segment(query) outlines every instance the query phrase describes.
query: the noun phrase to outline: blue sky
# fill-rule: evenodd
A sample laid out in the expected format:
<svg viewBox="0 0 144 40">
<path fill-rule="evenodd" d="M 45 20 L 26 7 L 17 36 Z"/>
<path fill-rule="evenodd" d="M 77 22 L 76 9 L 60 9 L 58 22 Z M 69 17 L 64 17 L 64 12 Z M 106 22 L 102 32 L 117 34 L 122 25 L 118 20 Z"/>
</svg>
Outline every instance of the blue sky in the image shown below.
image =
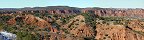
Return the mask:
<svg viewBox="0 0 144 40">
<path fill-rule="evenodd" d="M 31 7 L 38 7 L 53 6 L 57 6 L 57 5 L 62 6 L 66 6 L 79 7 L 83 7 L 81 8 L 88 7 L 102 7 L 106 8 L 104 7 L 109 8 L 109 7 L 116 8 L 144 8 L 144 0 L 0 0 L 0 8 L 16 8 Z"/>
</svg>

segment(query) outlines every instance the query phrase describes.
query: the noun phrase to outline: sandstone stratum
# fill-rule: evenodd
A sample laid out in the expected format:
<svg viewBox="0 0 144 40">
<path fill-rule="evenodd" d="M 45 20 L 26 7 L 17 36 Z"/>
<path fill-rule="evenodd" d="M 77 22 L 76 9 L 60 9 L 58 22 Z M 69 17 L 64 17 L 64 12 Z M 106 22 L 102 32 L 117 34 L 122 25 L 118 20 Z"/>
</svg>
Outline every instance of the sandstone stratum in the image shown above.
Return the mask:
<svg viewBox="0 0 144 40">
<path fill-rule="evenodd" d="M 85 8 L 69 7 L 70 6 L 49 6 L 47 7 L 36 7 L 32 8 L 30 7 L 15 9 L 16 8 L 2 9 L 0 10 L 0 14 L 4 14 L 19 13 L 42 13 L 57 14 L 71 14 L 86 13 L 94 13 L 100 16 L 119 16 L 134 17 L 144 17 L 143 12 L 144 14 L 144 9 L 140 8 L 101 8 L 97 7 Z"/>
<path fill-rule="evenodd" d="M 132 9 L 112 8 L 79 8 L 64 6 L 51 6 L 47 7 L 37 7 L 31 8 L 9 9 L 0 9 L 0 30 L 4 30 L 6 31 L 17 35 L 17 40 L 144 40 L 144 21 L 143 17 L 144 9 Z"/>
</svg>

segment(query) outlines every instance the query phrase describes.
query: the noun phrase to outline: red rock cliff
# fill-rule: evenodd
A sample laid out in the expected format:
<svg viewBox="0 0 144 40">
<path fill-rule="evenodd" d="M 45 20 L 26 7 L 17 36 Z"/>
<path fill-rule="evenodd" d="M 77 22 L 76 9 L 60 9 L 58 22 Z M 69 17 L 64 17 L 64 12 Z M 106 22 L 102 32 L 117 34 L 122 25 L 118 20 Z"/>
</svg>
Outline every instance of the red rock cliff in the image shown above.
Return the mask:
<svg viewBox="0 0 144 40">
<path fill-rule="evenodd" d="M 138 9 L 126 8 L 128 9 L 124 8 L 78 8 L 72 7 L 58 6 L 54 6 L 50 7 L 45 7 L 31 8 L 23 8 L 19 9 L 15 10 L 17 9 L 13 10 L 15 9 L 11 10 L 13 9 L 9 10 L 11 9 L 8 10 L 4 9 L 6 10 L 2 9 L 4 10 L 0 10 L 0 14 L 3 13 L 44 13 L 57 14 L 69 14 L 76 13 L 74 14 L 79 13 L 94 13 L 100 16 L 122 16 L 135 17 L 144 17 L 143 12 L 144 14 L 144 9 L 140 9 L 136 8 Z"/>
</svg>

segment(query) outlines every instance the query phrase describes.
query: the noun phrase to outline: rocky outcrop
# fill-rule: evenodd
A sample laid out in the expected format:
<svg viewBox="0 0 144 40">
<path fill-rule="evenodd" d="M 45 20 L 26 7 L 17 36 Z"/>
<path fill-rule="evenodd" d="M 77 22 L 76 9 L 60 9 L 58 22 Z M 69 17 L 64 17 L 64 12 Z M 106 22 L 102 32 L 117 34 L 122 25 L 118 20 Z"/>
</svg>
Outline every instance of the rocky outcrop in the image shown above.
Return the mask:
<svg viewBox="0 0 144 40">
<path fill-rule="evenodd" d="M 125 30 L 124 26 L 118 25 L 104 25 L 106 24 L 99 25 L 101 24 L 97 25 L 96 30 L 97 32 L 97 36 L 95 38 L 99 40 L 101 39 L 104 40 L 125 40 L 124 36 L 125 38 Z"/>
<path fill-rule="evenodd" d="M 101 24 L 97 24 L 96 27 L 97 34 L 95 38 L 95 39 L 102 40 L 144 40 L 144 37 L 143 32 L 134 30 L 132 29 L 130 29 L 122 25 L 113 25 Z M 132 26 L 132 28 L 133 28 L 133 27 Z"/>
<path fill-rule="evenodd" d="M 38 32 L 40 35 L 41 40 L 45 39 L 46 40 L 83 40 L 88 38 L 90 39 L 94 39 L 94 38 L 98 40 L 144 40 L 144 22 L 141 20 L 134 20 L 132 19 L 128 20 L 130 19 L 125 20 L 125 19 L 123 20 L 122 18 L 123 24 L 119 24 L 119 22 L 116 24 L 114 24 L 111 22 L 118 21 L 119 19 L 109 21 L 99 20 L 99 19 L 97 20 L 96 18 L 93 22 L 95 22 L 95 21 L 96 19 L 98 23 L 97 22 L 96 26 L 92 27 L 88 24 L 87 25 L 86 18 L 82 15 L 77 15 L 76 17 L 72 18 L 69 20 L 64 20 L 68 22 L 64 23 L 62 23 L 62 20 L 52 17 L 53 18 L 42 17 L 46 19 L 47 20 L 42 19 L 39 17 L 34 16 L 29 14 L 27 16 L 27 14 L 25 15 L 18 16 L 14 18 L 12 18 L 8 21 L 7 22 L 8 24 L 13 25 L 17 25 L 18 22 L 22 21 L 21 23 L 23 22 L 27 25 L 31 25 L 38 26 L 38 28 L 49 28 L 51 32 L 45 31 L 45 29 L 39 31 L 41 32 Z M 86 8 L 82 9 L 55 9 L 51 10 L 53 9 L 46 10 L 42 9 L 40 11 L 38 10 L 26 10 L 20 11 L 18 12 L 25 13 L 45 13 L 49 12 L 53 14 L 58 14 L 56 13 L 61 14 L 61 13 L 63 14 L 76 13 L 74 12 L 79 13 L 79 12 L 82 13 L 94 13 L 100 16 L 120 16 L 137 17 L 143 17 L 143 16 L 142 13 L 143 13 L 143 9 L 119 9 L 103 8 Z M 51 24 L 48 22 L 54 22 L 52 21 L 56 21 L 57 25 L 58 23 L 58 28 L 57 26 L 55 27 L 51 27 Z M 59 17 L 62 18 L 67 18 L 65 17 Z M 33 30 L 40 30 L 36 28 L 36 29 Z M 109 24 L 106 22 L 110 22 Z M 142 16 L 138 16 L 141 15 L 142 15 Z M 24 11 L 26 12 L 23 12 Z M 97 28 L 94 28 L 95 27 Z"/>
<path fill-rule="evenodd" d="M 12 18 L 8 20 L 7 23 L 7 24 L 11 25 L 15 25 L 16 23 L 16 22 L 15 18 Z"/>
<path fill-rule="evenodd" d="M 144 40 L 144 35 L 139 32 L 137 32 L 132 30 L 126 29 L 125 36 L 125 40 Z"/>
<path fill-rule="evenodd" d="M 132 29 L 132 30 L 144 32 L 144 29 L 143 25 L 144 27 L 144 22 L 139 20 L 133 20 L 129 22 L 128 23 L 128 27 Z"/>
<path fill-rule="evenodd" d="M 9 13 L 7 14 L 14 13 L 43 13 L 56 14 L 69 14 L 74 13 L 72 14 L 83 13 L 95 13 L 96 15 L 103 16 L 121 16 L 134 17 L 144 17 L 143 12 L 144 14 L 144 9 L 140 9 L 136 8 L 138 9 L 126 8 L 79 8 L 71 7 L 65 6 L 67 7 L 63 6 L 53 6 L 51 7 L 40 7 L 28 8 L 14 9 L 6 9 L 0 10 L 0 14 L 5 13 Z"/>
<path fill-rule="evenodd" d="M 72 34 L 74 34 L 74 36 L 83 37 L 90 37 L 94 36 L 94 32 L 92 28 L 92 27 L 85 25 L 81 26 L 79 26 L 79 27 L 74 29 L 74 28 L 69 32 Z"/>
<path fill-rule="evenodd" d="M 81 10 L 85 13 L 94 13 L 100 16 L 121 16 L 134 17 L 144 17 L 144 15 L 141 15 L 144 13 L 144 9 L 128 9 L 114 8 L 86 8 Z"/>
<path fill-rule="evenodd" d="M 67 29 L 70 34 L 73 34 L 73 36 L 80 37 L 90 37 L 94 36 L 94 32 L 91 26 L 88 25 L 84 22 L 85 20 L 84 16 L 80 15 L 79 15 L 75 17 L 71 19 L 70 18 L 70 22 L 62 26 L 62 28 Z M 79 19 L 80 18 L 82 19 Z M 82 21 L 83 21 L 83 22 L 82 23 Z"/>
<path fill-rule="evenodd" d="M 35 16 L 28 14 L 30 15 L 21 16 L 17 16 L 19 17 L 11 18 L 8 22 L 7 20 L 7 24 L 12 25 L 16 25 L 18 21 L 19 22 L 23 22 L 24 24 L 23 25 L 27 24 L 28 25 L 32 25 L 37 26 L 41 28 L 48 28 L 52 31 L 50 32 L 57 32 L 57 29 L 55 28 L 51 28 L 53 27 L 49 24 L 51 23 L 49 23 L 43 19 L 39 18 L 40 17 L 35 17 Z"/>
</svg>

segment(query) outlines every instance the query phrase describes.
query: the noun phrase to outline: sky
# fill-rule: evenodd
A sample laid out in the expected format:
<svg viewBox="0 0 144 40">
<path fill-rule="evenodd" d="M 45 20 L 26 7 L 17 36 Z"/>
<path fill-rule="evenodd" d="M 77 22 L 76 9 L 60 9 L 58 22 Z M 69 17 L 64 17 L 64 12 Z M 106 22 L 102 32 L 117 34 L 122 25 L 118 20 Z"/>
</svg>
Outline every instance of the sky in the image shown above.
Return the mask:
<svg viewBox="0 0 144 40">
<path fill-rule="evenodd" d="M 16 8 L 31 7 L 38 7 L 53 6 L 65 6 L 78 7 L 82 8 L 89 7 L 95 7 L 110 8 L 144 8 L 144 0 L 0 0 L 0 8 Z"/>
</svg>

